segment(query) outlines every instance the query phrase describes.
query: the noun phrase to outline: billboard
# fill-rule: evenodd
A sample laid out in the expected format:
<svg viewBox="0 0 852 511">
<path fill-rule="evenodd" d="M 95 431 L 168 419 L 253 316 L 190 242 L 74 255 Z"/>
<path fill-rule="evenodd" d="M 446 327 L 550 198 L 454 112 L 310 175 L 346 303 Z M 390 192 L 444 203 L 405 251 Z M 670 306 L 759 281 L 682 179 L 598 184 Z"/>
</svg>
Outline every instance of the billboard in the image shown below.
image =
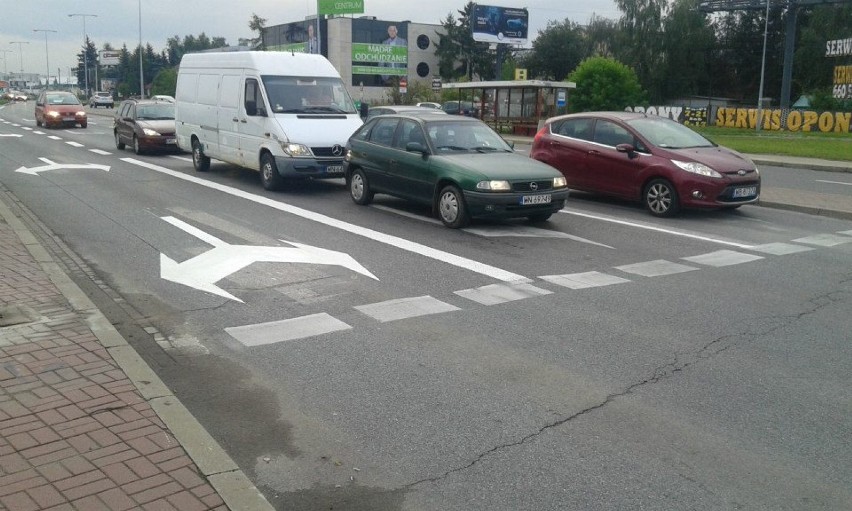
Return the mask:
<svg viewBox="0 0 852 511">
<path fill-rule="evenodd" d="M 121 52 L 113 50 L 101 50 L 99 56 L 99 61 L 100 65 L 106 66 L 110 66 L 119 65 L 120 61 Z"/>
<path fill-rule="evenodd" d="M 352 74 L 352 86 L 391 86 L 397 84 L 400 78 L 408 76 L 408 54 L 407 23 L 400 23 L 361 19 L 354 19 L 352 23 L 352 42 L 351 46 Z"/>
<path fill-rule="evenodd" d="M 320 46 L 316 34 L 315 21 L 301 21 L 284 24 L 268 29 L 264 32 L 264 41 L 266 45 L 266 49 L 270 51 L 283 51 L 301 53 L 320 53 Z"/>
<path fill-rule="evenodd" d="M 511 8 L 474 4 L 472 21 L 471 25 L 473 40 L 480 42 L 516 44 L 525 44 L 528 39 L 529 16 L 526 8 Z"/>
<path fill-rule="evenodd" d="M 318 13 L 322 15 L 358 14 L 364 14 L 364 0 L 318 0 Z"/>
</svg>

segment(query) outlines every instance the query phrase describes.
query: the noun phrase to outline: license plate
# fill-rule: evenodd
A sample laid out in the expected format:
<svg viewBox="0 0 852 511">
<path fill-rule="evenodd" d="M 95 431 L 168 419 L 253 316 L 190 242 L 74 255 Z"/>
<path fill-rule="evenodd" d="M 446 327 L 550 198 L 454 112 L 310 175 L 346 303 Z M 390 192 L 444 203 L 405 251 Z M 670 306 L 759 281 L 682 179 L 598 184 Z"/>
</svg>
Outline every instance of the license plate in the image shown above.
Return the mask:
<svg viewBox="0 0 852 511">
<path fill-rule="evenodd" d="M 75 118 L 73 117 L 64 117 L 63 120 L 65 122 L 74 122 L 75 120 Z"/>
<path fill-rule="evenodd" d="M 326 167 L 326 173 L 333 174 L 342 174 L 343 172 L 343 166 L 341 165 L 331 165 Z"/>
<path fill-rule="evenodd" d="M 750 197 L 756 195 L 756 186 L 751 186 L 747 187 L 734 188 L 732 196 L 734 198 L 739 198 Z"/>
<path fill-rule="evenodd" d="M 176 139 L 174 138 L 167 138 L 165 142 L 167 144 L 176 144 Z"/>
<path fill-rule="evenodd" d="M 545 204 L 550 203 L 552 199 L 550 194 L 540 194 L 542 195 L 522 196 L 521 199 L 520 205 L 526 205 Z"/>
</svg>

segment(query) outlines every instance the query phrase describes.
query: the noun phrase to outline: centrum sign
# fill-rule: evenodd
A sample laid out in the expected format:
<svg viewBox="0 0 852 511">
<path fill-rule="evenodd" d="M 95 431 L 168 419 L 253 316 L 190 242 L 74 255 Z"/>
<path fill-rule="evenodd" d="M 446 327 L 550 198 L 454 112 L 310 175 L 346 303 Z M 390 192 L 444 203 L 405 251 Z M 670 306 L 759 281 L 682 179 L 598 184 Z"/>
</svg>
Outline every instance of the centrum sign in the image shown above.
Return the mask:
<svg viewBox="0 0 852 511">
<path fill-rule="evenodd" d="M 364 0 L 318 0 L 318 13 L 322 15 L 353 14 L 360 14 L 364 13 Z"/>
</svg>

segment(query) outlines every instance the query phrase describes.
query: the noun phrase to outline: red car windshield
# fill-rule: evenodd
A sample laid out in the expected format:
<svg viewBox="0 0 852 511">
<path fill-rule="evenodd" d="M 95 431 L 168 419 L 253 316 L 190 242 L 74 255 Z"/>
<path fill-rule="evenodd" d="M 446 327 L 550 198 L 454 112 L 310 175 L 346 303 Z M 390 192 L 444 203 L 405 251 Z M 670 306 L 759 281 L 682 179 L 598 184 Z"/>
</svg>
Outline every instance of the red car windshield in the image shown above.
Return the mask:
<svg viewBox="0 0 852 511">
<path fill-rule="evenodd" d="M 626 123 L 652 144 L 658 147 L 670 149 L 677 149 L 697 147 L 714 147 L 716 144 L 687 127 L 668 119 L 649 117 L 628 120 Z"/>
</svg>

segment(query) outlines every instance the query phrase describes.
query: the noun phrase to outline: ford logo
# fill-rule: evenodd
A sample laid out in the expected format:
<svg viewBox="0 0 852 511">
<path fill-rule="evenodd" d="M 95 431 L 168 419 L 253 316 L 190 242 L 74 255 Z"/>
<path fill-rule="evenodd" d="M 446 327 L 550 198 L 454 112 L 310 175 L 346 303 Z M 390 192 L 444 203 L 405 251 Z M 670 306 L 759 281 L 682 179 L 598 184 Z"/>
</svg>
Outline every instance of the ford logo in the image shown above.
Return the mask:
<svg viewBox="0 0 852 511">
<path fill-rule="evenodd" d="M 340 156 L 344 153 L 344 149 L 341 145 L 337 144 L 332 147 L 331 151 L 334 156 Z"/>
<path fill-rule="evenodd" d="M 531 182 L 529 186 L 531 190 L 535 191 L 536 190 L 538 189 L 538 185 L 537 182 Z"/>
</svg>

